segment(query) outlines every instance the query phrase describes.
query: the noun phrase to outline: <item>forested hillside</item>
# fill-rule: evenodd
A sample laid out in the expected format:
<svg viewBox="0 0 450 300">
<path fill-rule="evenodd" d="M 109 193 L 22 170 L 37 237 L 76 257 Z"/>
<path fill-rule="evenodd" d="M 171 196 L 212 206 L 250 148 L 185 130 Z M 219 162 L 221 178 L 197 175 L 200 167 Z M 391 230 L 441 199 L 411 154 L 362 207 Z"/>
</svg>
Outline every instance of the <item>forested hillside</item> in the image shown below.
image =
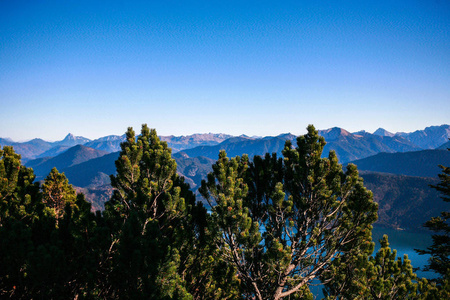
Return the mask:
<svg viewBox="0 0 450 300">
<path fill-rule="evenodd" d="M 364 180 L 364 185 L 373 192 L 374 199 L 379 205 L 377 226 L 378 225 L 399 229 L 418 230 L 426 230 L 422 225 L 432 217 L 437 216 L 446 209 L 447 204 L 440 199 L 438 192 L 430 188 L 430 185 L 434 185 L 438 182 L 437 178 L 416 177 L 401 175 L 361 171 L 361 175 Z"/>
<path fill-rule="evenodd" d="M 352 163 L 356 164 L 360 170 L 364 170 L 376 172 L 392 173 L 393 174 L 436 178 L 441 171 L 438 165 L 450 165 L 450 152 L 446 150 L 428 150 L 399 153 L 381 153 L 364 159 L 353 161 Z"/>
</svg>

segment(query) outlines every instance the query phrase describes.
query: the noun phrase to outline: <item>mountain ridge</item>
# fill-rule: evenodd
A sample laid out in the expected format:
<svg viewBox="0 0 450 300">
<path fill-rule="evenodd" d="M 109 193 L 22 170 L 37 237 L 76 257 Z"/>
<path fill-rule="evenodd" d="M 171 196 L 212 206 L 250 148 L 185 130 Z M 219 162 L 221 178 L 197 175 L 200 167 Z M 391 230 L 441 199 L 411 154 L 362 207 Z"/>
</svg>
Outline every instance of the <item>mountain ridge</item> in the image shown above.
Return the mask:
<svg viewBox="0 0 450 300">
<path fill-rule="evenodd" d="M 434 150 L 425 150 L 394 153 L 380 153 L 376 151 L 400 151 L 418 147 L 401 136 L 395 136 L 377 135 L 366 132 L 350 133 L 345 129 L 334 127 L 322 132 L 328 139 L 325 147 L 324 156 L 331 150 L 338 152 L 340 163 L 345 164 L 346 157 L 376 153 L 365 160 L 369 160 L 381 157 L 386 160 L 385 165 L 395 165 L 392 161 L 397 162 L 402 169 L 395 174 L 385 173 L 392 170 L 377 169 L 368 172 L 361 162 L 356 162 L 367 187 L 373 190 L 375 199 L 380 204 L 380 218 L 377 224 L 397 228 L 405 228 L 420 229 L 425 215 L 430 216 L 434 215 L 441 207 L 432 203 L 435 196 L 428 185 L 436 182 L 436 176 L 439 171 L 437 164 L 447 164 L 448 160 L 443 160 L 440 155 L 450 151 Z M 38 180 L 42 180 L 54 166 L 61 172 L 65 173 L 70 182 L 79 190 L 87 193 L 86 198 L 93 203 L 93 207 L 101 209 L 112 193 L 109 176 L 115 173 L 115 162 L 119 156 L 119 151 L 110 153 L 85 146 L 95 140 L 83 145 L 78 145 L 67 149 L 54 157 L 42 157 L 38 159 L 28 161 L 25 165 L 32 167 L 35 171 Z M 199 187 L 201 181 L 212 170 L 211 166 L 216 160 L 221 148 L 225 149 L 229 157 L 245 154 L 258 155 L 275 152 L 279 155 L 284 147 L 286 140 L 291 140 L 295 148 L 295 136 L 289 133 L 285 133 L 274 137 L 254 137 L 242 136 L 229 138 L 216 145 L 200 146 L 174 153 L 172 157 L 177 161 L 177 173 L 184 178 L 194 191 Z M 434 171 L 430 173 L 408 173 L 410 169 L 422 169 L 419 158 L 412 156 L 417 154 L 438 153 L 436 159 L 424 158 Z M 109 142 L 120 143 L 123 136 L 110 136 L 96 142 Z M 409 208 L 404 208 L 404 197 L 410 197 L 410 204 L 424 211 L 424 214 Z M 40 144 L 43 140 L 35 139 L 28 146 Z M 416 223 L 409 226 L 405 213 Z M 385 159 L 392 155 L 392 160 Z M 404 155 L 405 159 L 397 158 Z M 59 150 L 64 150 L 61 145 Z"/>
<path fill-rule="evenodd" d="M 106 155 L 109 152 L 102 151 L 87 147 L 83 145 L 75 145 L 64 152 L 54 157 L 50 158 L 41 158 L 29 161 L 25 163 L 25 166 L 33 168 L 35 174 L 37 179 L 39 180 L 47 176 L 51 169 L 55 167 L 60 171 L 64 170 L 64 169 L 77 164 L 91 160 L 91 159 Z"/>
<path fill-rule="evenodd" d="M 431 149 L 427 150 L 424 150 L 399 153 L 379 153 L 373 156 L 350 162 L 358 166 L 358 170 L 365 171 L 379 172 L 420 177 L 430 177 L 437 178 L 437 176 L 441 171 L 438 165 L 450 166 L 450 151 L 438 149 Z"/>
<path fill-rule="evenodd" d="M 385 152 L 389 153 L 415 151 L 425 149 L 416 145 L 417 141 L 426 148 L 431 146 L 430 139 L 437 139 L 432 145 L 442 146 L 450 137 L 450 125 L 433 126 L 411 133 L 398 133 L 394 135 L 382 128 L 378 128 L 373 134 L 363 131 L 352 133 L 340 127 L 334 127 L 318 131 L 324 137 L 327 143 L 324 150 L 324 156 L 331 150 L 335 151 L 341 163 L 352 161 L 372 156 L 378 153 Z M 289 133 L 281 134 L 277 136 L 251 137 L 245 135 L 235 136 L 225 134 L 206 133 L 208 134 L 196 134 L 184 136 L 160 136 L 161 140 L 166 141 L 174 154 L 182 150 L 190 157 L 205 155 L 210 158 L 215 159 L 221 149 L 226 150 L 230 156 L 241 155 L 246 152 L 249 156 L 262 155 L 266 152 L 280 153 L 285 146 L 281 141 L 288 139 L 295 142 L 295 136 Z M 5 144 L 13 146 L 16 152 L 22 155 L 22 162 L 47 156 L 55 156 L 67 150 L 73 144 L 83 144 L 91 148 L 112 153 L 120 150 L 120 145 L 125 139 L 125 135 L 111 135 L 92 140 L 69 133 L 63 140 L 51 143 L 40 139 L 35 139 L 22 143 L 16 143 L 6 139 L 0 139 Z M 410 140 L 416 140 L 415 144 Z"/>
</svg>

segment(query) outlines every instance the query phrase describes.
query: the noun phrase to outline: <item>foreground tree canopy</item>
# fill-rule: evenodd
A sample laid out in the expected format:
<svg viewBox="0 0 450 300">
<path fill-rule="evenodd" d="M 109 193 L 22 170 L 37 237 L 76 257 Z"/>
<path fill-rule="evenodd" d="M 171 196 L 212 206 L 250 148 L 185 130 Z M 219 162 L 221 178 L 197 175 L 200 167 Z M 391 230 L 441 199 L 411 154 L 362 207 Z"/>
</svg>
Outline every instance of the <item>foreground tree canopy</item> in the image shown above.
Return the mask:
<svg viewBox="0 0 450 300">
<path fill-rule="evenodd" d="M 23 166 L 11 146 L 0 149 L 0 292 L 1 298 L 90 299 L 312 299 L 311 284 L 323 284 L 325 296 L 331 299 L 438 299 L 444 294 L 436 286 L 417 278 L 407 257 L 402 260 L 389 248 L 387 237 L 383 238 L 381 251 L 371 257 L 374 245 L 371 239 L 371 228 L 377 217 L 377 204 L 373 201 L 371 192 L 365 189 L 355 166 L 350 164 L 344 171 L 333 151 L 327 158 L 321 158 L 325 142 L 312 125 L 308 127 L 308 134 L 298 137 L 296 148 L 288 141 L 281 157 L 271 154 L 250 159 L 246 155 L 229 159 L 223 151 L 199 191 L 212 207 L 210 215 L 176 171 L 176 164 L 166 143 L 159 140 L 156 132 L 143 125 L 139 136 L 129 127 L 116 164 L 117 173 L 110 178 L 114 193 L 103 212 L 91 213 L 91 207 L 82 194 L 77 194 L 64 175 L 54 168 L 42 184 L 34 183 L 33 171 Z"/>
<path fill-rule="evenodd" d="M 440 285 L 441 289 L 446 291 L 445 297 L 450 298 L 450 211 L 443 211 L 440 216 L 434 217 L 423 225 L 435 233 L 432 237 L 433 242 L 431 246 L 424 250 L 415 250 L 421 254 L 430 254 L 429 264 L 426 266 L 426 270 L 432 270 L 439 275 L 436 281 Z M 436 185 L 431 187 L 437 190 L 441 193 L 442 200 L 448 203 L 450 202 L 450 167 L 440 165 L 442 172 L 438 175 L 440 182 Z"/>
<path fill-rule="evenodd" d="M 236 267 L 243 284 L 245 296 L 260 299 L 279 299 L 292 295 L 300 297 L 309 294 L 308 285 L 326 271 L 333 260 L 348 253 L 353 249 L 368 247 L 371 241 L 371 225 L 377 218 L 377 204 L 373 201 L 371 192 L 365 189 L 354 164 L 347 167 L 347 172 L 343 171 L 334 152 L 330 152 L 329 158 L 321 158 L 325 142 L 323 137 L 319 137 L 314 127 L 310 126 L 306 135 L 298 138 L 296 149 L 288 141 L 283 152 L 284 159 L 277 159 L 276 155 L 268 155 L 264 158 L 256 157 L 251 163 L 246 156 L 228 159 L 225 153 L 221 151 L 218 162 L 213 166 L 213 171 L 202 184 L 201 193 L 213 206 L 213 222 L 220 233 L 216 242 L 218 247 L 227 247 L 225 258 Z"/>
</svg>

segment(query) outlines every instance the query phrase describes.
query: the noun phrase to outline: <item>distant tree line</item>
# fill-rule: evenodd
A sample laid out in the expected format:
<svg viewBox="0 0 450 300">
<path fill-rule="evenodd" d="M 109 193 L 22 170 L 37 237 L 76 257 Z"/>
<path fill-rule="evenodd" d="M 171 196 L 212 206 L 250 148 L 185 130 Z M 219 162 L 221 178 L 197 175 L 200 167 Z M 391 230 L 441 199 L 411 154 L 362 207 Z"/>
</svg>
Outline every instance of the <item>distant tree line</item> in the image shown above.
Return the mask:
<svg viewBox="0 0 450 300">
<path fill-rule="evenodd" d="M 445 234 L 436 235 L 432 246 L 422 252 L 433 255 L 429 267 L 440 275 L 436 280 L 429 281 L 416 277 L 408 257 L 400 258 L 390 249 L 387 236 L 383 237 L 380 250 L 374 254 L 374 244 L 371 237 L 372 225 L 377 219 L 377 206 L 370 191 L 365 188 L 355 165 L 350 165 L 343 169 L 333 150 L 326 159 L 321 157 L 326 142 L 311 125 L 306 135 L 298 137 L 295 149 L 288 140 L 280 158 L 274 154 L 250 159 L 246 156 L 230 158 L 222 151 L 207 178 L 202 182 L 200 193 L 213 207 L 209 213 L 178 174 L 176 164 L 166 143 L 159 140 L 155 131 L 143 125 L 139 136 L 129 127 L 116 164 L 117 174 L 110 177 L 114 193 L 102 212 L 93 212 L 83 194 L 77 194 L 63 173 L 53 169 L 42 184 L 34 181 L 33 170 L 22 165 L 18 154 L 10 146 L 0 147 L 0 297 L 18 299 L 288 299 L 313 299 L 310 285 L 321 283 L 325 299 L 448 299 L 450 295 L 450 281 L 448 212 L 430 221 L 427 226 Z M 440 184 L 435 187 L 443 193 L 445 201 L 449 201 L 449 168 L 443 168 Z"/>
</svg>

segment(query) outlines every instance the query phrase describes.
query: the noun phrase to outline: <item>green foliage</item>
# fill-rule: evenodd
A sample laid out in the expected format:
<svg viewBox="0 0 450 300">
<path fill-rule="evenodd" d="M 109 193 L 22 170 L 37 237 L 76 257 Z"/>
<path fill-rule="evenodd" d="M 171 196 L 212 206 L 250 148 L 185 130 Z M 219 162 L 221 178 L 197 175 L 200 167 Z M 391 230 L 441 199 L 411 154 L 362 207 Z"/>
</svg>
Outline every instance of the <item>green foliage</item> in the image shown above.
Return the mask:
<svg viewBox="0 0 450 300">
<path fill-rule="evenodd" d="M 32 231 L 29 225 L 39 217 L 34 208 L 38 205 L 39 197 L 39 187 L 33 183 L 34 177 L 33 171 L 21 165 L 20 159 L 20 155 L 15 153 L 12 147 L 5 146 L 0 152 L 0 296 L 4 297 L 17 295 L 17 289 L 21 289 L 20 285 L 25 279 L 25 274 L 24 269 L 27 264 L 27 257 L 29 253 L 33 248 L 33 244 L 31 240 Z"/>
<path fill-rule="evenodd" d="M 333 151 L 328 158 L 320 158 L 326 142 L 318 134 L 313 126 L 309 126 L 307 134 L 297 139 L 298 147 L 294 149 L 288 140 L 283 152 L 284 160 L 277 159 L 275 155 L 266 155 L 264 159 L 256 157 L 251 163 L 246 156 L 227 159 L 225 152 L 221 152 L 212 172 L 202 184 L 200 191 L 207 200 L 217 204 L 213 209 L 213 223 L 220 233 L 216 239 L 216 244 L 223 250 L 226 261 L 236 267 L 245 297 L 260 299 L 280 299 L 288 296 L 305 297 L 309 292 L 307 287 L 311 282 L 327 269 L 331 262 L 352 249 L 365 247 L 370 237 L 371 225 L 376 219 L 377 204 L 373 202 L 371 193 L 364 188 L 355 166 L 350 165 L 345 174 Z"/>
<path fill-rule="evenodd" d="M 63 173 L 53 169 L 40 187 L 34 180 L 33 170 L 23 166 L 11 146 L 0 149 L 0 298 L 82 299 L 283 299 L 314 299 L 308 287 L 313 282 L 323 281 L 328 298 L 351 299 L 446 299 L 449 295 L 448 273 L 436 284 L 417 278 L 407 257 L 402 260 L 389 247 L 387 237 L 383 238 L 381 250 L 372 258 L 371 224 L 377 219 L 377 205 L 373 202 L 371 193 L 365 189 L 354 165 L 349 165 L 345 172 L 332 151 L 327 158 L 320 158 L 326 142 L 311 125 L 308 133 L 298 138 L 296 149 L 288 140 L 281 159 L 274 154 L 263 157 L 256 156 L 251 162 L 247 156 L 228 158 L 223 150 L 199 190 L 213 208 L 211 214 L 199 203 L 182 177 L 177 175 L 177 166 L 166 143 L 159 140 L 155 131 L 143 125 L 139 137 L 130 127 L 116 163 L 117 175 L 111 177 L 114 192 L 103 213 L 91 213 L 91 206 L 82 194 L 77 194 Z M 448 201 L 448 168 L 437 187 L 445 195 L 444 200 Z M 446 267 L 436 243 L 426 251 L 434 252 L 437 265 Z M 444 218 L 431 223 L 430 228 L 446 231 Z"/>
<path fill-rule="evenodd" d="M 43 193 L 39 189 L 39 183 L 33 183 L 34 177 L 33 171 L 21 165 L 19 155 L 15 154 L 11 147 L 5 147 L 1 152 L 0 169 L 1 194 L 0 235 L 0 296 L 15 298 L 65 298 L 88 297 L 91 293 L 94 281 L 91 274 L 95 274 L 97 251 L 93 251 L 93 244 L 90 239 L 93 235 L 96 217 L 90 212 L 90 206 L 80 194 L 77 198 L 74 189 L 69 185 L 66 177 L 55 169 L 49 174 L 43 186 Z"/>
<path fill-rule="evenodd" d="M 334 261 L 332 267 L 327 275 L 329 276 L 324 292 L 328 299 L 334 299 L 338 297 L 340 299 L 425 299 L 428 290 L 428 286 L 426 281 L 418 279 L 412 268 L 411 262 L 405 254 L 403 260 L 397 256 L 397 252 L 389 248 L 388 238 L 385 234 L 380 242 L 381 246 L 375 256 L 367 255 L 372 251 L 360 252 L 354 252 L 341 259 Z"/>
<path fill-rule="evenodd" d="M 345 260 L 339 259 L 334 261 L 328 273 L 328 280 L 325 285 L 324 292 L 326 299 L 447 299 L 449 294 L 445 287 L 439 287 L 423 278 L 421 279 L 413 272 L 413 268 L 406 254 L 403 258 L 397 257 L 397 250 L 390 250 L 387 234 L 380 241 L 381 247 L 374 256 L 368 255 L 368 252 L 348 255 Z"/>
<path fill-rule="evenodd" d="M 58 226 L 59 219 L 63 216 L 66 205 L 74 205 L 76 198 L 76 192 L 73 188 L 69 183 L 64 173 L 59 173 L 57 169 L 53 168 L 50 173 L 45 179 L 44 183 L 42 185 L 42 198 L 43 202 L 55 217 Z"/>
<path fill-rule="evenodd" d="M 442 289 L 446 291 L 448 296 L 450 292 L 450 222 L 450 211 L 443 211 L 439 217 L 434 217 L 423 225 L 436 233 L 432 236 L 433 244 L 425 250 L 415 250 L 420 254 L 427 254 L 431 255 L 428 266 L 426 266 L 425 270 L 432 270 L 439 275 L 437 281 Z M 441 193 L 441 197 L 446 203 L 450 203 L 450 167 L 447 167 L 440 165 L 442 172 L 438 175 L 440 180 L 438 184 L 430 187 L 435 189 Z"/>
<path fill-rule="evenodd" d="M 213 299 L 223 295 L 209 286 L 231 288 L 232 279 L 218 278 L 210 268 L 220 265 L 221 259 L 216 256 L 216 250 L 206 242 L 211 238 L 206 235 L 207 219 L 206 210 L 199 204 L 195 204 L 195 197 L 185 182 L 176 174 L 176 162 L 171 156 L 171 151 L 166 142 L 160 141 L 155 131 L 143 124 L 140 136 L 136 138 L 133 129 L 129 128 L 126 134 L 127 140 L 121 146 L 122 150 L 116 163 L 117 175 L 111 177 L 111 183 L 115 190 L 111 200 L 105 204 L 104 216 L 110 227 L 111 235 L 109 253 L 105 258 L 104 276 L 108 278 L 106 286 L 102 288 L 101 296 L 111 298 L 134 298 L 151 297 L 157 299 L 196 299 Z M 215 257 L 212 262 L 205 261 L 203 257 Z"/>
<path fill-rule="evenodd" d="M 12 147 L 6 146 L 2 149 L 0 149 L 0 225 L 10 218 L 18 220 L 25 220 L 30 223 L 34 217 L 32 213 L 37 201 L 36 195 L 38 192 L 39 186 L 36 184 L 32 184 L 35 178 L 33 170 L 22 165 L 20 161 L 20 155 L 15 153 Z"/>
</svg>

